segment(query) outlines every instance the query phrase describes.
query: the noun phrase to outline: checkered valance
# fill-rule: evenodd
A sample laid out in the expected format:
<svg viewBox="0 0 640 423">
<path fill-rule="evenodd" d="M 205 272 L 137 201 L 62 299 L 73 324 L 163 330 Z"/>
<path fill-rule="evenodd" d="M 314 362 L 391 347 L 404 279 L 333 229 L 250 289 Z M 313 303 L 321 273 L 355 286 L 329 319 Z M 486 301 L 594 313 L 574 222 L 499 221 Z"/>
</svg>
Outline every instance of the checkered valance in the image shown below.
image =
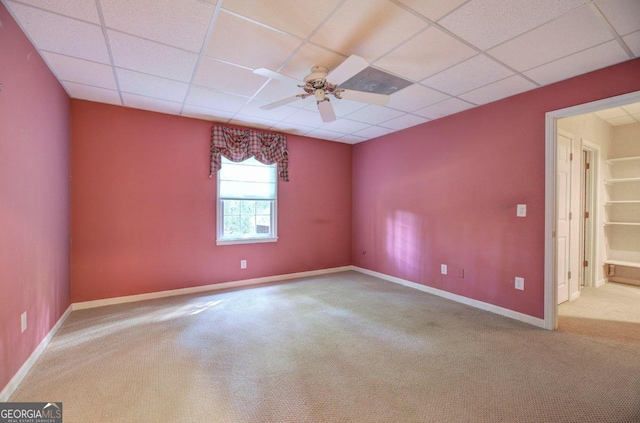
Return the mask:
<svg viewBox="0 0 640 423">
<path fill-rule="evenodd" d="M 289 181 L 288 168 L 288 154 L 285 135 L 276 133 L 251 130 L 244 130 L 231 128 L 223 126 L 213 126 L 212 131 L 210 155 L 210 179 L 221 167 L 221 155 L 234 162 L 240 162 L 252 157 L 262 163 L 267 164 L 277 163 L 279 177 L 285 181 Z"/>
</svg>

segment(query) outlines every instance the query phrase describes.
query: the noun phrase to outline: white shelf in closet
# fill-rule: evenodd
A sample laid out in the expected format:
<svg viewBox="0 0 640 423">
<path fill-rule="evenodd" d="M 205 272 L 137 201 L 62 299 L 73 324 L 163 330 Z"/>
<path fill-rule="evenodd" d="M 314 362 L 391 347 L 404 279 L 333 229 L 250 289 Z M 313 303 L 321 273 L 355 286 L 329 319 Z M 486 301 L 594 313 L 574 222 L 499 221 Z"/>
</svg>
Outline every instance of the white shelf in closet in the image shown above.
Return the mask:
<svg viewBox="0 0 640 423">
<path fill-rule="evenodd" d="M 605 179 L 605 184 L 623 183 L 628 182 L 640 182 L 640 177 L 634 177 L 630 178 L 619 178 Z"/>
<path fill-rule="evenodd" d="M 640 161 L 640 156 L 633 156 L 631 157 L 625 157 L 612 159 L 608 159 L 606 162 L 610 165 L 618 163 L 621 163 L 635 161 Z"/>
<path fill-rule="evenodd" d="M 640 260 L 636 260 L 640 253 L 637 249 L 638 244 L 630 241 L 640 236 L 640 155 L 610 159 L 606 161 L 613 177 L 604 180 L 607 186 L 610 197 L 605 203 L 609 220 L 604 222 L 604 226 L 612 229 L 605 231 L 608 246 L 606 255 L 611 258 L 606 260 L 605 264 L 625 267 L 640 268 Z M 610 249 L 612 245 L 623 245 L 622 250 Z"/>
</svg>

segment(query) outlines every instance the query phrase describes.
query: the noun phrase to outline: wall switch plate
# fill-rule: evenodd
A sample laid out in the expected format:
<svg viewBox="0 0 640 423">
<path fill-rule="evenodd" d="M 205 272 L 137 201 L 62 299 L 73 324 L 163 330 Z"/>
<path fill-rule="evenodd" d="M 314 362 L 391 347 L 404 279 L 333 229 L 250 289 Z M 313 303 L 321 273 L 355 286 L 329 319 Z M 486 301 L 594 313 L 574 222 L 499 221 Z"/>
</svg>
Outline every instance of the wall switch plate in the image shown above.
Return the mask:
<svg viewBox="0 0 640 423">
<path fill-rule="evenodd" d="M 21 332 L 24 333 L 27 328 L 27 313 L 26 311 L 22 313 L 21 318 Z"/>
<path fill-rule="evenodd" d="M 460 278 L 464 278 L 464 270 L 465 269 L 459 268 L 457 270 L 457 276 Z"/>
<path fill-rule="evenodd" d="M 441 264 L 441 274 L 446 275 L 447 273 L 447 265 L 445 264 Z"/>
<path fill-rule="evenodd" d="M 517 204 L 517 214 L 516 212 L 517 217 L 526 217 L 526 204 Z"/>
<path fill-rule="evenodd" d="M 515 289 L 520 290 L 524 290 L 524 278 L 520 277 L 515 277 Z"/>
<path fill-rule="evenodd" d="M 247 260 L 241 260 L 240 263 L 240 268 L 242 269 L 246 269 L 247 267 Z"/>
</svg>

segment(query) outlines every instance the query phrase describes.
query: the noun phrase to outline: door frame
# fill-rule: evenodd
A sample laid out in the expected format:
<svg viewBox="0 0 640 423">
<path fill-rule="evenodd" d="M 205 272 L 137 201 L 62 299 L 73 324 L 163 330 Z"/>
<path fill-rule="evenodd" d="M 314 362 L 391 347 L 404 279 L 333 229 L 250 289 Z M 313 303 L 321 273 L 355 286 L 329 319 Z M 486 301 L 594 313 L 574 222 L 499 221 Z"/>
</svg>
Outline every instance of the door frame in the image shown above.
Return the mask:
<svg viewBox="0 0 640 423">
<path fill-rule="evenodd" d="M 587 191 L 587 210 L 589 210 L 590 220 L 585 224 L 585 217 L 581 214 L 585 209 L 580 209 L 580 248 L 584 248 L 587 250 L 583 258 L 589 262 L 588 272 L 585 272 L 584 266 L 580 265 L 580 279 L 584 284 L 585 287 L 596 287 L 597 285 L 595 264 L 599 255 L 599 238 L 596 224 L 598 221 L 600 213 L 598 191 L 598 186 L 600 155 L 600 147 L 596 144 L 590 142 L 582 137 L 581 142 L 581 153 L 587 152 L 589 156 L 590 171 L 588 179 L 589 184 L 586 186 L 581 182 L 581 197 L 583 192 Z M 582 161 L 581 164 L 581 181 L 582 180 L 584 169 Z M 587 235 L 589 235 L 588 239 L 584 240 Z"/>
<path fill-rule="evenodd" d="M 555 211 L 556 202 L 555 195 L 556 147 L 557 119 L 590 113 L 600 110 L 620 106 L 631 103 L 640 102 L 640 91 L 631 93 L 548 112 L 545 115 L 545 208 L 544 251 L 544 329 L 555 330 L 558 324 L 557 285 L 555 278 Z"/>
</svg>

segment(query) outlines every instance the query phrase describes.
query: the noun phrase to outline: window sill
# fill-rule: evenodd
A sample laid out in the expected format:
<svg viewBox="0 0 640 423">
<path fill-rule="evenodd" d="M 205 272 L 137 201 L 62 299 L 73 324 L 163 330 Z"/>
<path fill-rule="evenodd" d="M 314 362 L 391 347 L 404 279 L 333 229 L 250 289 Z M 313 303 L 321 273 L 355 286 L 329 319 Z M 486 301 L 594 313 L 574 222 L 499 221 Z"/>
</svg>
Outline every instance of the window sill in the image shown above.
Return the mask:
<svg viewBox="0 0 640 423">
<path fill-rule="evenodd" d="M 276 237 L 266 237 L 264 238 L 245 238 L 229 239 L 217 240 L 215 245 L 230 245 L 243 244 L 266 243 L 277 242 L 278 238 Z"/>
</svg>

